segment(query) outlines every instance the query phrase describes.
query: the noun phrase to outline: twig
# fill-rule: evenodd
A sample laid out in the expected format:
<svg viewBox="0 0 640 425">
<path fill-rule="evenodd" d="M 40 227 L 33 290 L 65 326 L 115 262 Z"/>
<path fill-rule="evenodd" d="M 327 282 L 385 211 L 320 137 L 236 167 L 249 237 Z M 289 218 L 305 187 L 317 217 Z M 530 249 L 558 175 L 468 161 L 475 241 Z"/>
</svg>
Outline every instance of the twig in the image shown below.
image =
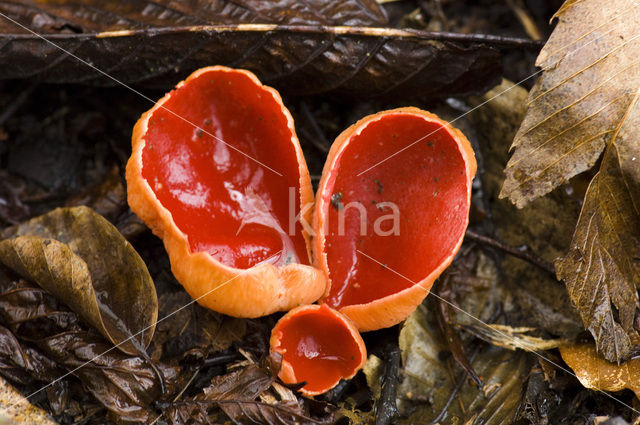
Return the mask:
<svg viewBox="0 0 640 425">
<path fill-rule="evenodd" d="M 174 403 L 178 401 L 187 389 L 192 383 L 199 373 L 201 369 L 199 367 L 192 375 L 188 381 L 179 393 L 174 398 L 172 401 Z M 164 412 L 162 412 L 148 425 L 155 425 L 158 421 L 164 414 Z"/>
<path fill-rule="evenodd" d="M 501 36 L 486 34 L 473 34 L 446 32 L 429 31 L 383 27 L 343 26 L 297 25 L 255 24 L 222 24 L 218 25 L 186 26 L 180 27 L 163 27 L 129 30 L 120 30 L 98 33 L 101 38 L 148 35 L 159 36 L 158 35 L 200 32 L 205 33 L 248 32 L 266 33 L 271 32 L 295 33 L 334 36 L 345 35 L 367 37 L 403 38 L 408 39 L 457 42 L 464 44 L 478 43 L 491 45 L 497 47 L 538 50 L 544 45 L 544 41 L 538 41 L 522 38 Z M 55 34 L 47 35 L 47 38 L 54 42 L 61 42 L 69 39 L 78 40 L 94 38 L 98 35 L 94 33 L 78 34 Z M 10 40 L 32 40 L 35 36 L 31 34 L 9 34 L 4 36 Z"/>
<path fill-rule="evenodd" d="M 507 3 L 517 18 L 520 22 L 523 28 L 529 37 L 534 40 L 541 40 L 543 37 L 541 33 L 534 20 L 530 16 L 521 0 L 507 0 Z"/>
<path fill-rule="evenodd" d="M 386 353 L 382 381 L 382 385 L 380 397 L 376 405 L 375 425 L 390 425 L 398 413 L 396 402 L 399 369 L 400 361 L 400 350 L 397 344 L 389 344 Z"/>
<path fill-rule="evenodd" d="M 455 330 L 451 324 L 452 308 L 441 299 L 446 299 L 450 302 L 455 302 L 451 283 L 451 275 L 447 274 L 442 281 L 437 290 L 440 297 L 437 301 L 436 318 L 443 337 L 456 362 L 465 370 L 479 388 L 483 388 L 484 384 L 481 378 L 480 378 L 471 364 L 465 352 L 459 333 Z"/>
<path fill-rule="evenodd" d="M 434 425 L 439 424 L 444 417 L 448 410 L 450 405 L 457 396 L 461 390 L 466 380 L 465 378 L 468 376 L 468 372 L 464 371 L 458 382 L 456 386 L 452 392 L 449 398 L 439 413 L 428 425 Z M 473 361 L 479 352 L 481 346 L 477 346 L 470 357 L 470 361 L 473 362 Z"/>
<path fill-rule="evenodd" d="M 29 97 L 39 84 L 39 81 L 36 80 L 29 85 L 26 89 L 22 90 L 18 96 L 8 105 L 0 115 L 0 126 L 2 126 L 19 108 Z"/>
<path fill-rule="evenodd" d="M 228 364 L 233 361 L 242 359 L 242 356 L 236 353 L 231 353 L 229 354 L 222 354 L 218 356 L 205 359 L 203 366 L 208 367 Z"/>
<path fill-rule="evenodd" d="M 306 119 L 310 124 L 316 134 L 317 138 L 311 137 L 309 138 L 311 143 L 322 153 L 327 154 L 329 150 L 329 143 L 326 138 L 313 115 L 305 102 L 301 102 L 300 104 L 302 112 Z"/>
<path fill-rule="evenodd" d="M 529 262 L 546 271 L 556 280 L 556 277 L 554 267 L 546 261 L 534 255 L 521 251 L 514 247 L 487 236 L 481 235 L 471 230 L 467 229 L 466 231 L 466 235 L 469 239 L 479 243 L 485 245 L 498 249 L 518 258 Z"/>
</svg>

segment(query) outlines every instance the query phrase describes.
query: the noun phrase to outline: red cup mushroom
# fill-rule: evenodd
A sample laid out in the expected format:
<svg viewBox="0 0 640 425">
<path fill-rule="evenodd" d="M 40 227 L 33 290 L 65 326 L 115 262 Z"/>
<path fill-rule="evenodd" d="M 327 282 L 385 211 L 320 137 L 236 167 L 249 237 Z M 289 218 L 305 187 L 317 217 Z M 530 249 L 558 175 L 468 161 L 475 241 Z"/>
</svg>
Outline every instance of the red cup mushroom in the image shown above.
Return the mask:
<svg viewBox="0 0 640 425">
<path fill-rule="evenodd" d="M 468 222 L 472 179 L 477 168 L 471 146 L 463 134 L 432 114 L 415 108 L 401 108 L 375 114 L 364 118 L 343 132 L 332 145 L 317 192 L 313 223 L 315 264 L 327 274 L 330 283 L 320 306 L 302 307 L 291 311 L 278 322 L 272 333 L 271 349 L 284 355 L 281 378 L 286 383 L 307 382 L 301 391 L 309 396 L 325 392 L 343 379 L 351 378 L 356 371 L 344 361 L 351 356 L 357 339 L 351 329 L 354 325 L 362 332 L 391 326 L 407 318 L 427 295 L 434 281 L 450 263 L 461 245 Z M 341 361 L 327 364 L 315 359 L 321 351 Z M 321 323 L 319 318 L 308 318 L 309 312 L 334 319 L 332 325 Z M 305 348 L 320 346 L 319 339 L 329 347 L 323 351 Z"/>
<path fill-rule="evenodd" d="M 239 317 L 256 317 L 314 302 L 324 293 L 326 284 L 324 273 L 310 265 L 309 236 L 301 224 L 292 219 L 301 211 L 308 220 L 311 211 L 300 207 L 313 202 L 310 177 L 295 130 L 292 117 L 275 90 L 264 85 L 249 71 L 213 66 L 196 71 L 165 96 L 135 124 L 132 140 L 133 151 L 127 166 L 128 202 L 132 209 L 163 241 L 169 256 L 173 273 L 189 294 L 201 304 L 222 313 Z"/>
<path fill-rule="evenodd" d="M 292 310 L 283 316 L 273 329 L 270 342 L 271 351 L 282 354 L 282 365 L 279 376 L 285 383 L 306 383 L 300 390 L 303 394 L 309 396 L 321 394 L 334 387 L 342 379 L 348 379 L 354 376 L 357 371 L 363 367 L 366 360 L 366 351 L 364 343 L 358 331 L 348 318 L 326 305 L 305 305 Z"/>
<path fill-rule="evenodd" d="M 405 319 L 425 298 L 435 280 L 450 263 L 461 245 L 468 222 L 472 180 L 477 168 L 472 148 L 464 135 L 433 114 L 416 108 L 409 107 L 380 112 L 363 118 L 339 135 L 332 146 L 326 161 L 317 193 L 313 225 L 315 233 L 313 244 L 316 265 L 328 275 L 329 284 L 321 302 L 348 316 L 362 332 L 391 326 Z"/>
<path fill-rule="evenodd" d="M 291 309 L 276 325 L 271 336 L 271 350 L 283 354 L 281 377 L 287 383 L 306 382 L 301 391 L 308 396 L 323 393 L 343 379 L 351 378 L 363 365 L 367 355 L 359 332 L 389 327 L 405 319 L 424 300 L 437 276 L 450 264 L 462 242 L 467 225 L 472 182 L 476 169 L 473 151 L 463 134 L 432 114 L 416 108 L 398 108 L 365 117 L 340 134 L 331 148 L 321 177 L 313 217 L 313 242 L 302 223 L 310 220 L 313 198 L 310 177 L 290 114 L 276 91 L 261 84 L 251 72 L 215 66 L 196 71 L 140 118 L 133 131 L 133 153 L 127 165 L 128 200 L 132 209 L 164 242 L 175 277 L 200 304 L 222 313 L 240 317 L 254 317 Z M 307 305 L 322 297 L 320 305 Z"/>
</svg>

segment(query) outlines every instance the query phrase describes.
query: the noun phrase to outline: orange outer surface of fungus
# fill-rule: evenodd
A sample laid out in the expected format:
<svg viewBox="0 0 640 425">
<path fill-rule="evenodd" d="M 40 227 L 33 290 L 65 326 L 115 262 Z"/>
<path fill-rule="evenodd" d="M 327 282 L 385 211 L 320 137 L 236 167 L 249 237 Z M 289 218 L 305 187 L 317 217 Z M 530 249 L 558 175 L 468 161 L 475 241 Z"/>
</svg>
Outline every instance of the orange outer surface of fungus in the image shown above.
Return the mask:
<svg viewBox="0 0 640 425">
<path fill-rule="evenodd" d="M 173 273 L 189 294 L 205 307 L 235 317 L 257 317 L 316 301 L 326 289 L 326 278 L 321 271 L 309 265 L 309 236 L 300 223 L 292 220 L 301 210 L 300 206 L 314 201 L 310 177 L 290 114 L 276 90 L 261 84 L 252 72 L 217 66 L 197 70 L 167 94 L 139 119 L 134 128 L 132 140 L 133 150 L 126 169 L 129 206 L 162 239 L 169 256 Z"/>
<path fill-rule="evenodd" d="M 313 248 L 315 264 L 327 274 L 330 282 L 321 302 L 348 316 L 361 332 L 392 326 L 405 319 L 425 298 L 435 280 L 452 261 L 462 242 L 468 222 L 472 180 L 477 169 L 472 148 L 464 135 L 433 114 L 413 107 L 407 107 L 377 113 L 363 118 L 339 135 L 329 152 L 317 193 L 313 224 L 315 234 Z"/>
<path fill-rule="evenodd" d="M 283 382 L 291 384 L 295 383 L 306 382 L 300 391 L 305 395 L 310 396 L 321 394 L 336 386 L 341 379 L 351 379 L 366 363 L 366 350 L 365 345 L 358 331 L 349 319 L 335 310 L 325 305 L 305 305 L 292 310 L 281 318 L 272 331 L 270 342 L 271 351 L 283 354 L 282 366 L 279 376 Z"/>
</svg>

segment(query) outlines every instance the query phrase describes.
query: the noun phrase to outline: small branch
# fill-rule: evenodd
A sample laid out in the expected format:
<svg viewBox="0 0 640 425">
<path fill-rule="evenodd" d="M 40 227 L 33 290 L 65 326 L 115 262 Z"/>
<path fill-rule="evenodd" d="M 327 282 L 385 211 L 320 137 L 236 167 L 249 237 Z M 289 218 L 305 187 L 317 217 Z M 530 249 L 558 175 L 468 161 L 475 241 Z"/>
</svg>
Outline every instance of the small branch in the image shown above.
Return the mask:
<svg viewBox="0 0 640 425">
<path fill-rule="evenodd" d="M 487 236 L 481 235 L 468 229 L 466 231 L 466 237 L 475 242 L 498 249 L 513 256 L 529 262 L 544 270 L 557 280 L 553 265 L 542 259 L 534 255 L 521 251 L 514 247 Z"/>
<path fill-rule="evenodd" d="M 466 44 L 478 43 L 507 48 L 540 50 L 545 42 L 522 38 L 501 36 L 486 34 L 475 34 L 429 31 L 383 27 L 345 26 L 299 25 L 259 24 L 222 24 L 220 25 L 185 26 L 179 27 L 157 27 L 153 28 L 109 31 L 100 33 L 72 34 L 48 34 L 47 38 L 55 42 L 67 39 L 80 40 L 84 38 L 106 38 L 143 35 L 155 35 L 199 32 L 208 33 L 249 32 L 265 33 L 270 32 L 284 32 L 306 34 L 335 36 L 346 35 L 351 36 L 397 38 L 451 42 Z M 35 37 L 31 34 L 7 34 L 6 37 L 10 40 L 16 40 L 31 39 Z"/>
<path fill-rule="evenodd" d="M 441 298 L 437 299 L 436 317 L 440 330 L 445 341 L 456 362 L 465 370 L 479 388 L 483 388 L 484 384 L 482 380 L 478 375 L 467 357 L 463 344 L 458 331 L 453 328 L 452 323 L 454 314 L 451 307 L 447 302 L 455 302 L 451 285 L 451 276 L 447 274 L 438 286 L 437 291 Z M 444 303 L 443 299 L 448 301 Z"/>
<path fill-rule="evenodd" d="M 39 85 L 39 81 L 36 80 L 23 90 L 20 93 L 16 98 L 5 107 L 3 112 L 0 115 L 0 127 L 5 124 L 5 123 L 28 99 L 33 92 Z"/>
<path fill-rule="evenodd" d="M 435 425 L 439 424 L 446 414 L 453 400 L 457 397 L 463 386 L 466 381 L 467 373 L 465 370 L 461 375 L 455 387 L 450 396 L 441 410 L 437 416 L 430 422 L 426 425 Z M 481 346 L 477 346 L 470 357 L 470 361 L 473 362 L 479 351 L 480 347 Z"/>
<path fill-rule="evenodd" d="M 302 112 L 306 119 L 310 124 L 313 130 L 316 134 L 316 137 L 309 137 L 310 141 L 321 153 L 326 154 L 329 152 L 329 147 L 330 145 L 312 113 L 309 108 L 305 102 L 301 102 L 300 104 Z"/>
<path fill-rule="evenodd" d="M 382 385 L 380 397 L 376 405 L 375 425 L 390 425 L 398 413 L 396 402 L 397 390 L 400 360 L 400 350 L 397 344 L 389 344 L 387 350 L 385 357 L 385 361 L 382 380 Z"/>
</svg>

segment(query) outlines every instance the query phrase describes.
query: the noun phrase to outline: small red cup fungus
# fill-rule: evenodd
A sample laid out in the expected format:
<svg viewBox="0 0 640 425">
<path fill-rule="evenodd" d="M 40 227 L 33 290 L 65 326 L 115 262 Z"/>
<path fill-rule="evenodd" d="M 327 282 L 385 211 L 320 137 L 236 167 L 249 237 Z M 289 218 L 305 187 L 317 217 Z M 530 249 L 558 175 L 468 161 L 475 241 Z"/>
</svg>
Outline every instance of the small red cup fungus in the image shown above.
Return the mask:
<svg viewBox="0 0 640 425">
<path fill-rule="evenodd" d="M 316 265 L 328 275 L 329 285 L 321 302 L 348 316 L 362 332 L 391 326 L 405 319 L 426 297 L 434 281 L 451 262 L 462 242 L 468 222 L 472 180 L 477 168 L 472 148 L 464 135 L 433 114 L 416 108 L 408 107 L 380 112 L 363 118 L 338 136 L 329 152 L 317 193 L 313 225 L 315 233 L 313 244 Z"/>
<path fill-rule="evenodd" d="M 218 66 L 197 70 L 165 96 L 136 123 L 132 136 L 133 153 L 127 165 L 128 202 L 132 209 L 164 242 L 175 277 L 200 304 L 222 313 L 239 317 L 256 317 L 314 302 L 324 293 L 326 285 L 324 273 L 310 265 L 309 236 L 299 221 L 292 220 L 303 206 L 314 201 L 308 169 L 295 131 L 292 117 L 275 90 L 263 85 L 251 72 Z M 302 217 L 309 219 L 311 212 L 307 210 Z"/>
<path fill-rule="evenodd" d="M 283 316 L 273 329 L 270 342 L 272 352 L 280 353 L 283 357 L 281 370 L 279 376 L 286 383 L 294 383 L 307 382 L 300 390 L 306 396 L 317 395 L 326 392 L 337 384 L 342 379 L 350 379 L 366 363 L 366 351 L 364 343 L 358 331 L 350 320 L 335 310 L 325 305 L 305 305 L 292 310 Z"/>
</svg>

